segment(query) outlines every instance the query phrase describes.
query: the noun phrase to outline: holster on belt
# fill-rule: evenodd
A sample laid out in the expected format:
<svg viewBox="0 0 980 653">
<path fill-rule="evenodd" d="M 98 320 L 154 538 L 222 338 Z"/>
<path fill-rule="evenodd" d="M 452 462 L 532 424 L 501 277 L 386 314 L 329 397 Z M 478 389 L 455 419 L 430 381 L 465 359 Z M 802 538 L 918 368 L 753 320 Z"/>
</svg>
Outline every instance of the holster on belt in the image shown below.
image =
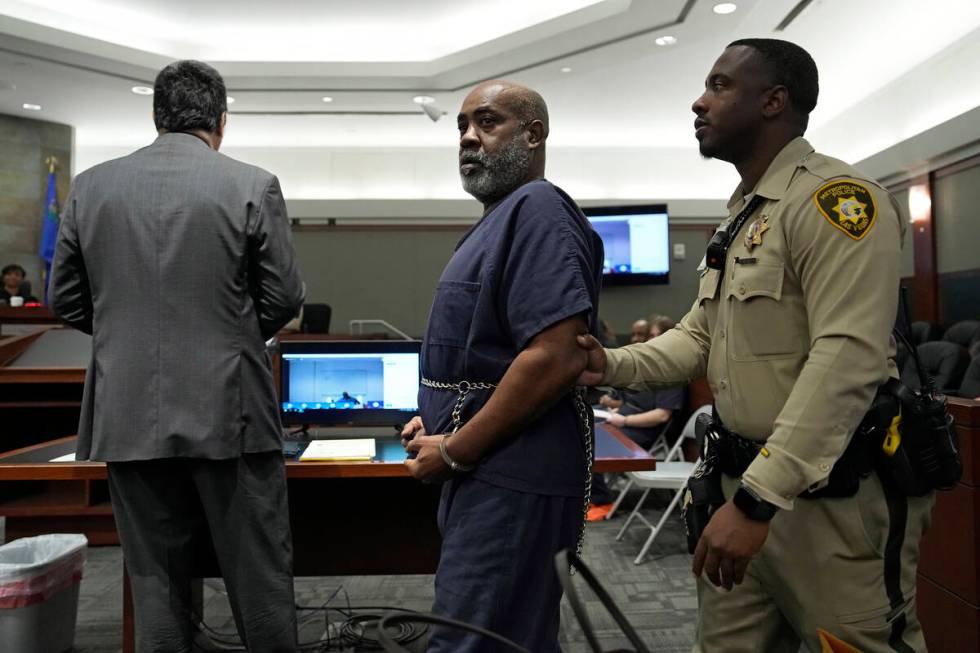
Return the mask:
<svg viewBox="0 0 980 653">
<path fill-rule="evenodd" d="M 709 415 L 703 414 L 696 419 L 696 434 L 701 447 L 701 460 L 688 481 L 682 511 L 686 532 L 689 553 L 693 554 L 697 544 L 714 511 L 725 502 L 721 481 L 722 470 L 719 468 L 717 455 L 710 448 L 711 438 L 708 432 L 713 421 Z"/>
</svg>

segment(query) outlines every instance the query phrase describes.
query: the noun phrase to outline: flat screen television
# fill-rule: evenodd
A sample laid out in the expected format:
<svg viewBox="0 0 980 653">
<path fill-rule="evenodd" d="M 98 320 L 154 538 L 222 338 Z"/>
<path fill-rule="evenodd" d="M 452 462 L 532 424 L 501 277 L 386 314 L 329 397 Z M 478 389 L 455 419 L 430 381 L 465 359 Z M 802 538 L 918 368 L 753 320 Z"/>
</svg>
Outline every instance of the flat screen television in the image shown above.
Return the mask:
<svg viewBox="0 0 980 653">
<path fill-rule="evenodd" d="M 383 426 L 405 423 L 418 412 L 417 398 L 420 382 L 420 341 L 404 341 L 372 340 L 368 341 L 280 341 L 281 414 L 284 425 L 334 425 Z"/>
<path fill-rule="evenodd" d="M 603 241 L 605 253 L 603 268 L 603 286 L 617 285 L 665 284 L 669 282 L 670 247 L 668 233 L 668 213 L 666 204 L 594 207 L 583 208 L 584 213 Z"/>
</svg>

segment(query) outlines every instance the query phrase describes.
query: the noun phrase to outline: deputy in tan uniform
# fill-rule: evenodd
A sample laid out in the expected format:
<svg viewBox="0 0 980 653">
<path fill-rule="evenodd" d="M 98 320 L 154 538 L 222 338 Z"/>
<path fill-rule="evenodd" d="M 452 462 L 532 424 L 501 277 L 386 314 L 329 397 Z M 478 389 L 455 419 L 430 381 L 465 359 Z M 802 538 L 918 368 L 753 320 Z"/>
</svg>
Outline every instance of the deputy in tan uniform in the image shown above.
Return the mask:
<svg viewBox="0 0 980 653">
<path fill-rule="evenodd" d="M 762 446 L 740 478 L 722 477 L 725 501 L 711 517 L 696 547 L 694 562 L 700 605 L 695 651 L 752 652 L 797 651 L 802 640 L 808 650 L 819 651 L 818 628 L 864 651 L 926 651 L 913 600 L 920 536 L 928 524 L 933 496 L 907 499 L 873 473 L 854 483 L 856 494 L 834 498 L 801 496 L 824 488 L 879 387 L 894 371 L 890 331 L 896 317 L 903 222 L 898 204 L 877 182 L 841 161 L 816 153 L 803 136 L 818 93 L 816 65 L 806 52 L 794 44 L 767 38 L 732 42 L 708 73 L 705 92 L 694 104 L 696 134 L 702 155 L 734 163 L 742 180 L 729 201 L 730 248 L 712 267 L 702 267 L 697 301 L 676 328 L 648 342 L 605 351 L 591 337 L 579 340 L 590 352 L 590 363 L 580 383 L 656 387 L 685 383 L 707 374 L 718 416 L 728 430 Z"/>
</svg>

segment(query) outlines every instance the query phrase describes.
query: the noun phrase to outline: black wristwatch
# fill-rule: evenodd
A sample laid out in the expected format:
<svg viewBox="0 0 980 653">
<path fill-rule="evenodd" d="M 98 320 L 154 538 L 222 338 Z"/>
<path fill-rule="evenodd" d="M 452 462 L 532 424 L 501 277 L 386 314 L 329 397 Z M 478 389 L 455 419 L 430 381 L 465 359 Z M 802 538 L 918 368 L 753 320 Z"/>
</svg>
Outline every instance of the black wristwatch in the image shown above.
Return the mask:
<svg viewBox="0 0 980 653">
<path fill-rule="evenodd" d="M 751 489 L 743 484 L 740 484 L 732 499 L 733 503 L 750 519 L 757 521 L 770 521 L 779 509 L 777 506 L 764 500 L 760 497 Z"/>
</svg>

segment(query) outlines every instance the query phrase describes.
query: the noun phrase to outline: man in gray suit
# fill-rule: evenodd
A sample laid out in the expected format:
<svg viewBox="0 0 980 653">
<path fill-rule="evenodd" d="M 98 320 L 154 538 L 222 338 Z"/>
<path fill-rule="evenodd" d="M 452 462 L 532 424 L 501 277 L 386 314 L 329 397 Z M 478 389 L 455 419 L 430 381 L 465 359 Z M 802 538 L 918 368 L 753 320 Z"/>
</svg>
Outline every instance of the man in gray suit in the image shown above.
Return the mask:
<svg viewBox="0 0 980 653">
<path fill-rule="evenodd" d="M 85 383 L 77 459 L 106 461 L 112 504 L 133 589 L 138 651 L 190 651 L 192 641 L 190 580 L 193 573 L 194 532 L 210 532 L 241 638 L 250 651 L 296 651 L 296 622 L 291 568 L 292 554 L 280 425 L 272 374 L 264 343 L 296 314 L 304 298 L 278 178 L 267 172 L 218 154 L 226 119 L 226 90 L 220 75 L 207 64 L 181 60 L 164 68 L 155 79 L 153 107 L 158 137 L 152 144 L 128 156 L 97 166 L 77 176 L 64 208 L 51 274 L 50 296 L 53 312 L 80 330 L 93 335 L 93 352 Z"/>
</svg>

